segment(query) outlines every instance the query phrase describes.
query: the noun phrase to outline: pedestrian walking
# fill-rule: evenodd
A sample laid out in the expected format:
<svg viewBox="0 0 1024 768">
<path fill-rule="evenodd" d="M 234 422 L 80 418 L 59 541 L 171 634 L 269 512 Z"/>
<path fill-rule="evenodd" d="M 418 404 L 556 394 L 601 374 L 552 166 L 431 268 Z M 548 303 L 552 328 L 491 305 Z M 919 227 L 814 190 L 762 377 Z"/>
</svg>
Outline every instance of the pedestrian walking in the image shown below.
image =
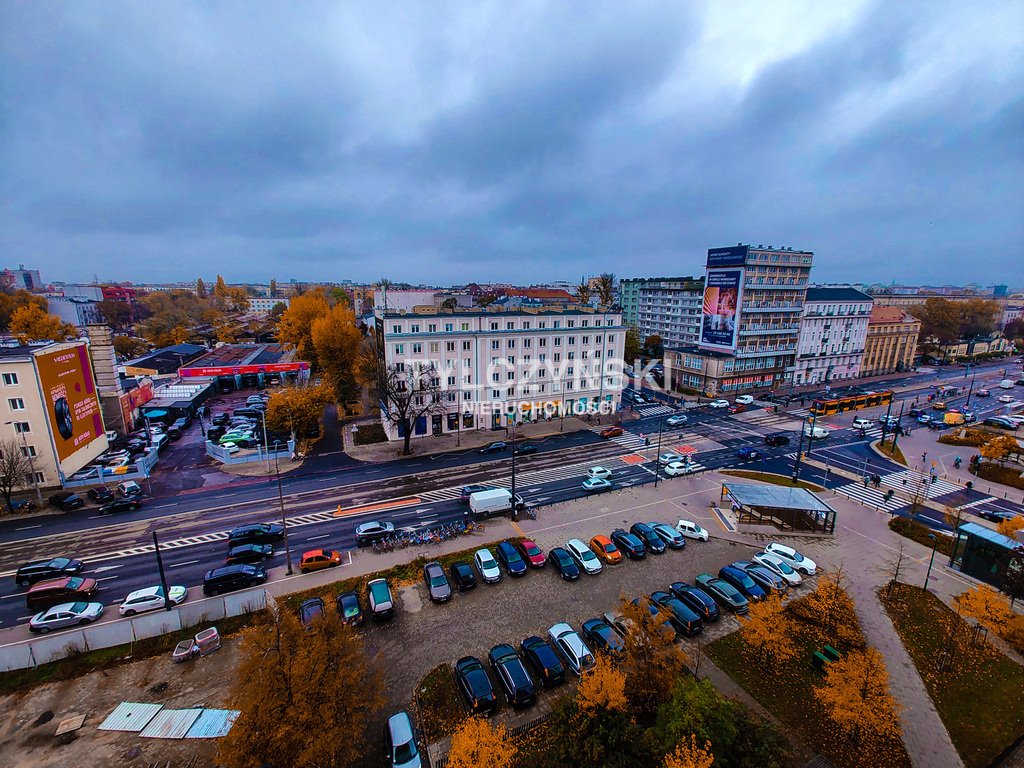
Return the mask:
<svg viewBox="0 0 1024 768">
<path fill-rule="evenodd" d="M 880 487 L 881 479 L 881 477 L 877 474 L 876 474 L 872 477 L 872 481 L 876 489 Z"/>
<path fill-rule="evenodd" d="M 867 488 L 869 484 L 870 480 L 870 478 L 866 473 L 863 477 L 863 483 L 865 488 Z"/>
</svg>

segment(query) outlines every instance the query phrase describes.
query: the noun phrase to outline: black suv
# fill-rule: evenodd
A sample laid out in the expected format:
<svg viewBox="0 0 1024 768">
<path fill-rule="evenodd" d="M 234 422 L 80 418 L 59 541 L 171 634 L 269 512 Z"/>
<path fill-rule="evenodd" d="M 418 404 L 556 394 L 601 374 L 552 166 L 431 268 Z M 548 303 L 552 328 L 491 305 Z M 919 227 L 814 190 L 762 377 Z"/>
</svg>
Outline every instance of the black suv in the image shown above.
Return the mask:
<svg viewBox="0 0 1024 768">
<path fill-rule="evenodd" d="M 645 523 L 635 523 L 631 527 L 629 532 L 640 539 L 644 544 L 647 551 L 656 554 L 660 554 L 666 552 L 666 546 L 664 542 L 654 529 Z"/>
<path fill-rule="evenodd" d="M 17 586 L 26 586 L 39 581 L 77 575 L 84 569 L 83 561 L 62 557 L 49 559 L 34 561 L 22 565 L 16 572 L 15 579 Z"/>
<path fill-rule="evenodd" d="M 206 596 L 251 587 L 266 582 L 268 577 L 266 570 L 262 567 L 250 565 L 232 565 L 207 571 L 204 576 L 203 592 Z"/>
<path fill-rule="evenodd" d="M 534 684 L 522 661 L 512 646 L 508 644 L 500 644 L 493 647 L 488 654 L 488 660 L 500 683 L 507 703 L 514 707 L 523 707 L 534 703 L 536 696 Z"/>
<path fill-rule="evenodd" d="M 282 540 L 284 533 L 283 528 L 280 524 L 272 523 L 263 523 L 240 526 L 229 532 L 228 541 L 231 546 L 253 543 L 269 543 Z"/>
<path fill-rule="evenodd" d="M 49 504 L 63 510 L 68 510 L 77 509 L 83 507 L 85 503 L 83 499 L 73 492 L 67 491 L 55 494 L 49 497 Z"/>
<path fill-rule="evenodd" d="M 790 444 L 790 437 L 783 433 L 772 433 L 764 436 L 764 443 L 771 446 L 784 446 Z"/>
</svg>

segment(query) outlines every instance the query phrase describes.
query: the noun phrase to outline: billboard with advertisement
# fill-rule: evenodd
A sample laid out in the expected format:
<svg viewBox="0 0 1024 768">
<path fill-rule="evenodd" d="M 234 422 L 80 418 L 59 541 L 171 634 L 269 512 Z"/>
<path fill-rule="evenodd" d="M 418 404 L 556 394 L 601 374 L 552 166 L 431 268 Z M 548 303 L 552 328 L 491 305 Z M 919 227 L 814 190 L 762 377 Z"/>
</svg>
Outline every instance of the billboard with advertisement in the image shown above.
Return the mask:
<svg viewBox="0 0 1024 768">
<path fill-rule="evenodd" d="M 739 319 L 739 309 L 742 297 L 743 269 L 708 269 L 703 302 L 700 342 L 700 347 L 720 351 L 732 352 L 736 350 Z"/>
<path fill-rule="evenodd" d="M 196 377 L 208 377 L 219 376 L 282 373 L 305 371 L 309 369 L 309 363 L 304 361 L 285 363 L 274 363 L 234 366 L 186 367 L 178 369 L 179 376 L 183 378 Z"/>
<path fill-rule="evenodd" d="M 42 350 L 33 354 L 44 409 L 50 426 L 51 437 L 61 470 L 66 474 L 77 470 L 106 448 L 106 441 L 99 398 L 92 371 L 87 344 L 79 343 Z M 77 454 L 80 460 L 68 461 Z"/>
<path fill-rule="evenodd" d="M 149 379 L 143 379 L 139 386 L 119 396 L 123 427 L 126 432 L 130 430 L 134 424 L 133 414 L 137 408 L 153 399 L 153 382 Z"/>
<path fill-rule="evenodd" d="M 749 250 L 749 245 L 738 245 L 729 247 L 708 249 L 706 267 L 744 266 Z"/>
</svg>

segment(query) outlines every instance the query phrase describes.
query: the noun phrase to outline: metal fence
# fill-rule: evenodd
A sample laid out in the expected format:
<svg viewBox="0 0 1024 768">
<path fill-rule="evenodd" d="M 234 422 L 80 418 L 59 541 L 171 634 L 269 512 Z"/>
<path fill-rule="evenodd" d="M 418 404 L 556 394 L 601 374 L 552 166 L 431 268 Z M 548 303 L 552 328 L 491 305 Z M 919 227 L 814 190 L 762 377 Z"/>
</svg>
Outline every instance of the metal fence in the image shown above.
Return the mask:
<svg viewBox="0 0 1024 768">
<path fill-rule="evenodd" d="M 154 449 L 149 451 L 134 463 L 114 469 L 96 467 L 79 471 L 64 480 L 63 487 L 68 488 L 90 486 L 110 482 L 118 483 L 128 480 L 138 480 L 148 478 L 158 461 L 158 451 Z"/>
<path fill-rule="evenodd" d="M 205 444 L 205 449 L 208 456 L 222 463 L 234 465 L 275 460 L 280 461 L 290 459 L 295 449 L 295 440 L 289 440 L 287 444 L 275 444 L 277 451 L 272 446 L 269 451 L 260 445 L 251 450 L 243 450 L 233 455 L 226 449 L 207 440 Z"/>
<path fill-rule="evenodd" d="M 170 611 L 157 611 L 115 621 L 89 625 L 67 631 L 0 646 L 0 673 L 34 667 L 84 652 L 131 643 L 230 617 L 258 611 L 267 607 L 268 599 L 266 589 L 260 588 L 185 603 Z"/>
</svg>

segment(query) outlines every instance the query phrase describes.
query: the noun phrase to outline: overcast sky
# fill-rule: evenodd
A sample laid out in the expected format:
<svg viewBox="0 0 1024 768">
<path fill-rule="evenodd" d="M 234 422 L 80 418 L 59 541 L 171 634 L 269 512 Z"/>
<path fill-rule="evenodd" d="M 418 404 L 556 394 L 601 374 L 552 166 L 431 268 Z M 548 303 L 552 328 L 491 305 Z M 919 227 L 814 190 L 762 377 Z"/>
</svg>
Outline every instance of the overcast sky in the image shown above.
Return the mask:
<svg viewBox="0 0 1024 768">
<path fill-rule="evenodd" d="M 700 274 L 707 248 L 745 242 L 814 250 L 816 280 L 1024 284 L 1024 46 L 1023 2 L 669 2 L 263 2 L 4 2 L 0 7 L 0 266 L 31 265 L 47 280 L 173 281 L 223 273 L 229 281 L 377 279 L 441 283 L 501 280 L 527 284 L 611 271 L 621 276 Z"/>
</svg>

